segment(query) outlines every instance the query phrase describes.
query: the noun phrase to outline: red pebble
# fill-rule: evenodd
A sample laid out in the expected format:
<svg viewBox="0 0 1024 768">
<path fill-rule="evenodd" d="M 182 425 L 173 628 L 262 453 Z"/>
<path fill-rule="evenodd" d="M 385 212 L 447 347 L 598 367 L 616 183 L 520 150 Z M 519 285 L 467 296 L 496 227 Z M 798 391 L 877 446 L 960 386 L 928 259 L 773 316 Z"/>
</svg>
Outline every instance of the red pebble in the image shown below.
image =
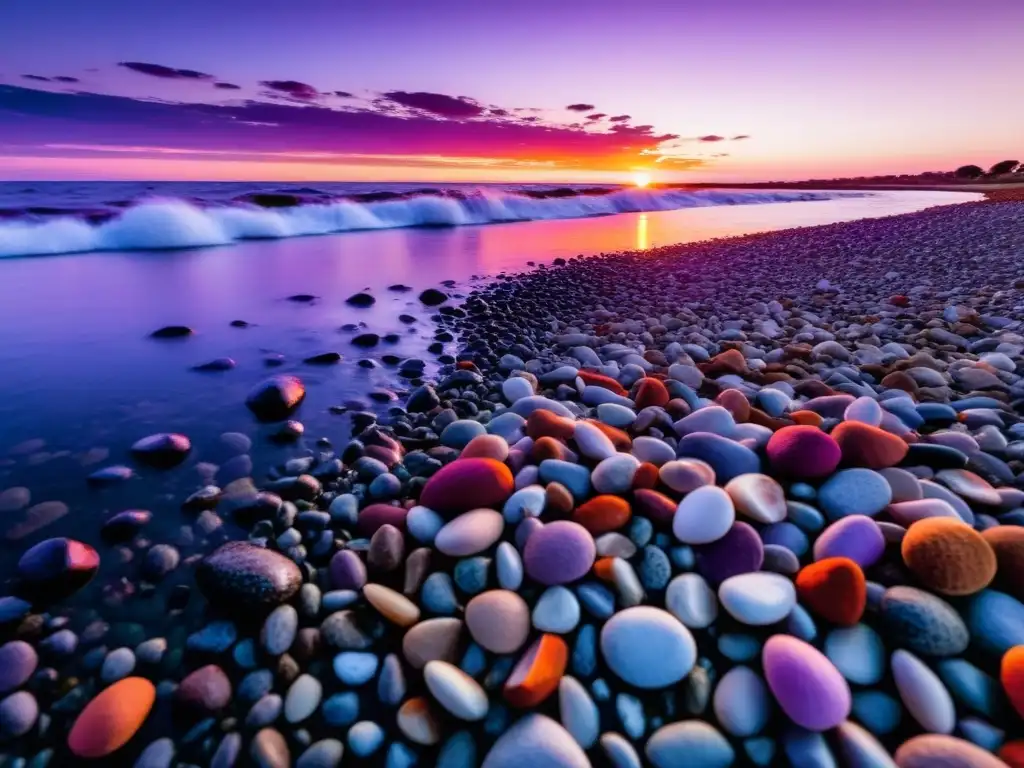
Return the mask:
<svg viewBox="0 0 1024 768">
<path fill-rule="evenodd" d="M 850 466 L 880 469 L 894 466 L 902 461 L 910 448 L 903 439 L 880 428 L 856 421 L 847 421 L 840 424 L 832 431 L 831 436 L 840 446 L 843 463 Z"/>
<path fill-rule="evenodd" d="M 1024 645 L 1018 645 L 1008 650 L 1003 657 L 1001 664 L 1000 679 L 1007 697 L 1020 717 L 1024 719 Z"/>
<path fill-rule="evenodd" d="M 576 508 L 572 516 L 573 521 L 578 523 L 588 530 L 592 535 L 598 535 L 619 529 L 627 523 L 631 516 L 630 504 L 620 497 L 613 495 L 598 495 Z"/>
<path fill-rule="evenodd" d="M 644 378 L 639 383 L 636 389 L 636 394 L 634 398 L 637 410 L 652 406 L 662 407 L 666 405 L 670 398 L 668 391 L 664 384 L 659 380 L 652 378 Z"/>
<path fill-rule="evenodd" d="M 866 607 L 866 580 L 860 566 L 851 559 L 840 557 L 824 559 L 804 567 L 797 575 L 796 586 L 799 599 L 814 612 L 832 623 L 844 626 L 851 626 L 859 621 Z"/>
</svg>

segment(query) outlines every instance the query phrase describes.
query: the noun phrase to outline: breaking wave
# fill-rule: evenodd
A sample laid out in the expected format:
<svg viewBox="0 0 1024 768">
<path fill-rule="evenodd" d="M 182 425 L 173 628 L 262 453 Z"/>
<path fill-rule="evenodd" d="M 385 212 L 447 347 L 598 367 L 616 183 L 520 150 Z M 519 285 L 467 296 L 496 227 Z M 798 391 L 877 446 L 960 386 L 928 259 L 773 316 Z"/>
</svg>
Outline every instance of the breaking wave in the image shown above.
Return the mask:
<svg viewBox="0 0 1024 768">
<path fill-rule="evenodd" d="M 243 240 L 284 238 L 366 230 L 417 227 L 450 227 L 526 221 L 580 218 L 634 212 L 663 211 L 695 207 L 823 200 L 864 196 L 860 193 L 775 190 L 736 190 L 628 189 L 602 193 L 538 197 L 520 193 L 477 190 L 468 194 L 422 194 L 378 201 L 337 200 L 301 203 L 285 207 L 266 207 L 246 202 L 209 207 L 179 199 L 151 199 L 102 217 L 66 215 L 40 217 L 29 215 L 0 220 L 0 257 L 47 255 L 100 251 L 175 249 L 225 245 Z"/>
</svg>

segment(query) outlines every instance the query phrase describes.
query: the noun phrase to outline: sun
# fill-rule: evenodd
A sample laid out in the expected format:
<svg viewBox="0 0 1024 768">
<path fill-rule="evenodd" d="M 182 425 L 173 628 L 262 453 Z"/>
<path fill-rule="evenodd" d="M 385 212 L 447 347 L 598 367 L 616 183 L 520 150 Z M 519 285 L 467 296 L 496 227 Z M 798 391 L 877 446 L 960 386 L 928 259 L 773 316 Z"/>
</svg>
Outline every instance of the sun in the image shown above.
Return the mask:
<svg viewBox="0 0 1024 768">
<path fill-rule="evenodd" d="M 635 186 L 639 188 L 644 188 L 650 185 L 652 179 L 650 173 L 643 171 L 638 171 L 633 174 L 633 181 Z"/>
</svg>

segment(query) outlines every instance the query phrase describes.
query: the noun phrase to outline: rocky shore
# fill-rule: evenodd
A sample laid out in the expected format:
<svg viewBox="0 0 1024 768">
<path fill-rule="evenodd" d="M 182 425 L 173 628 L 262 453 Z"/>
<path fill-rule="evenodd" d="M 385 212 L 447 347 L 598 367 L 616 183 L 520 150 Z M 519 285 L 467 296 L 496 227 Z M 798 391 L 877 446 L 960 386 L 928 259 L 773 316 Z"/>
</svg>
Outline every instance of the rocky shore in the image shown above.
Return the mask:
<svg viewBox="0 0 1024 768">
<path fill-rule="evenodd" d="M 249 395 L 253 434 L 226 433 L 216 446 L 194 445 L 186 435 L 157 434 L 128 446 L 134 466 L 105 466 L 89 477 L 97 488 L 120 483 L 137 471 L 200 478 L 180 499 L 181 533 L 174 541 L 151 540 L 151 510 L 112 510 L 92 543 L 54 536 L 24 550 L 0 608 L 0 764 L 14 766 L 101 765 L 305 768 L 356 765 L 516 768 L 793 766 L 1023 768 L 1024 760 L 1024 202 L 948 206 L 901 216 L 562 262 L 494 280 L 456 303 L 440 293 L 436 339 L 457 339 L 458 351 L 432 382 L 410 361 L 401 400 L 353 420 L 357 434 L 312 440 L 301 427 L 305 385 L 298 375 L 271 376 Z M 278 465 L 252 467 L 252 439 L 280 441 Z M 0 493 L 0 509 L 21 510 L 29 491 L 14 487 Z"/>
</svg>

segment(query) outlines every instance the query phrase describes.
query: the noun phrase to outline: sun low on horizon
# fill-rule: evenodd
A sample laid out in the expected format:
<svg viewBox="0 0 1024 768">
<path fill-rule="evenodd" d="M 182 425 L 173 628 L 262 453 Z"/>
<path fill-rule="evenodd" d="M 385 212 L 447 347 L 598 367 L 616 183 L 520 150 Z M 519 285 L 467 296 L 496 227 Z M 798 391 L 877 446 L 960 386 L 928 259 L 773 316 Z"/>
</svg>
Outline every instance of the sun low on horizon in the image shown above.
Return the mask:
<svg viewBox="0 0 1024 768">
<path fill-rule="evenodd" d="M 633 185 L 638 188 L 646 188 L 653 182 L 652 174 L 646 171 L 635 171 L 632 176 Z"/>
</svg>

